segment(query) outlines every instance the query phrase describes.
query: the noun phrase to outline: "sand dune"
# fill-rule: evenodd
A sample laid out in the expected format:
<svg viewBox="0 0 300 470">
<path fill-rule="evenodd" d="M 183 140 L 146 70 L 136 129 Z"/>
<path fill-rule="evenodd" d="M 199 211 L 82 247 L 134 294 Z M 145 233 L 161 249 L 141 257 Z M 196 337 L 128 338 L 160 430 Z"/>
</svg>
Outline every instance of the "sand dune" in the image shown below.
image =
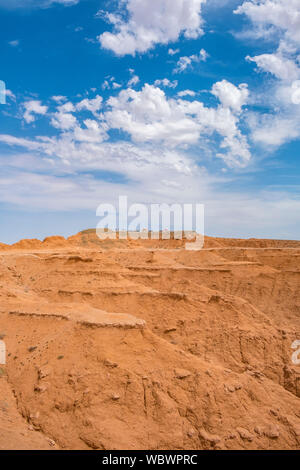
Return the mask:
<svg viewBox="0 0 300 470">
<path fill-rule="evenodd" d="M 292 362 L 292 342 L 300 338 L 300 242 L 273 240 L 239 240 L 206 237 L 204 249 L 197 252 L 185 251 L 185 240 L 112 240 L 100 241 L 93 230 L 87 230 L 69 238 L 49 237 L 42 242 L 38 240 L 23 240 L 11 246 L 0 244 L 0 337 L 7 347 L 7 364 L 0 366 L 0 449 L 250 449 L 298 449 L 300 444 L 300 367 Z"/>
</svg>

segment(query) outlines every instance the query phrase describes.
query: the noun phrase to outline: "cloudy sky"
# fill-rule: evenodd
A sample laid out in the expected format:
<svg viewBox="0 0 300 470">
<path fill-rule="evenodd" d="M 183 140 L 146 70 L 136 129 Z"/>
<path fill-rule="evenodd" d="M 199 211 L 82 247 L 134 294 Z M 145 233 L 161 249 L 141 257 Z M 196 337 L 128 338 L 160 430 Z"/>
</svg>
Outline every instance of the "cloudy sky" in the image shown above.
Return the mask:
<svg viewBox="0 0 300 470">
<path fill-rule="evenodd" d="M 68 235 L 97 224 L 96 207 L 103 202 L 116 203 L 119 195 L 126 195 L 132 203 L 181 203 L 196 202 L 205 204 L 206 234 L 221 236 L 287 238 L 300 239 L 300 159 L 300 0 L 22 0 L 0 0 L 0 79 L 6 83 L 6 104 L 0 104 L 0 242 L 13 242 L 24 237 L 42 238 L 52 234 Z"/>
</svg>

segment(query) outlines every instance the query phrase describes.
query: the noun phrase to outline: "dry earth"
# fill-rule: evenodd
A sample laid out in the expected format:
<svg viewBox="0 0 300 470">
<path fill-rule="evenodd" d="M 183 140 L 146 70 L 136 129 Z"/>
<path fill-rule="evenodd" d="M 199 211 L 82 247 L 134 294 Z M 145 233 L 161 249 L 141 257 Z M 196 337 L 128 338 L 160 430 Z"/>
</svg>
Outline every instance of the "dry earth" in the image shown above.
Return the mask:
<svg viewBox="0 0 300 470">
<path fill-rule="evenodd" d="M 300 242 L 268 240 L 242 240 L 206 238 L 203 251 L 193 252 L 184 250 L 184 241 L 100 241 L 90 229 L 70 238 L 51 237 L 42 242 L 38 240 L 24 240 L 12 246 L 0 244 L 0 338 L 7 346 L 7 363 L 0 368 L 0 449 L 296 449 L 300 447 L 300 366 L 292 363 L 292 343 L 300 337 Z"/>
</svg>

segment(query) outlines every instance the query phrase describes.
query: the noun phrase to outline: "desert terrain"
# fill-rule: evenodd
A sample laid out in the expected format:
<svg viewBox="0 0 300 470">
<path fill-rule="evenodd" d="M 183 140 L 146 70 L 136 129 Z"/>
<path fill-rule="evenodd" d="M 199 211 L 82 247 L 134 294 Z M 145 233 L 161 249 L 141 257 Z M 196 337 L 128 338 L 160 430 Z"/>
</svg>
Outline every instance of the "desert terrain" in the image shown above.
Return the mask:
<svg viewBox="0 0 300 470">
<path fill-rule="evenodd" d="M 124 240 L 98 240 L 94 230 L 87 230 L 69 238 L 51 237 L 44 240 L 23 240 L 13 245 L 0 244 L 0 340 L 6 344 L 7 362 L 0 366 L 0 449 L 300 449 L 300 366 L 293 363 L 291 344 L 300 338 L 300 241 L 222 239 L 205 237 L 204 250 L 192 252 L 184 249 L 185 240 L 130 241 Z"/>
</svg>

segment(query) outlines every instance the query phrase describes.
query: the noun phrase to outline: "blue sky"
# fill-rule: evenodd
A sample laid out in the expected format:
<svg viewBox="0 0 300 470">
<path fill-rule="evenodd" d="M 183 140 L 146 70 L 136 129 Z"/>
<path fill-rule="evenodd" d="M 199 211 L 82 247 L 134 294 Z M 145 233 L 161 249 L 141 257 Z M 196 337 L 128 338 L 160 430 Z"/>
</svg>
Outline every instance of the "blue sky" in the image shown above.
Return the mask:
<svg viewBox="0 0 300 470">
<path fill-rule="evenodd" d="M 96 208 L 102 202 L 116 203 L 119 195 L 127 195 L 132 203 L 177 203 L 196 202 L 205 204 L 206 234 L 220 236 L 285 238 L 300 239 L 299 161 L 300 147 L 300 6 L 299 0 L 179 0 L 132 0 L 112 1 L 90 0 L 0 0 L 0 79 L 6 83 L 6 104 L 0 104 L 0 241 L 10 243 L 22 238 L 41 238 L 53 234 L 70 235 L 80 230 L 97 225 Z"/>
</svg>

